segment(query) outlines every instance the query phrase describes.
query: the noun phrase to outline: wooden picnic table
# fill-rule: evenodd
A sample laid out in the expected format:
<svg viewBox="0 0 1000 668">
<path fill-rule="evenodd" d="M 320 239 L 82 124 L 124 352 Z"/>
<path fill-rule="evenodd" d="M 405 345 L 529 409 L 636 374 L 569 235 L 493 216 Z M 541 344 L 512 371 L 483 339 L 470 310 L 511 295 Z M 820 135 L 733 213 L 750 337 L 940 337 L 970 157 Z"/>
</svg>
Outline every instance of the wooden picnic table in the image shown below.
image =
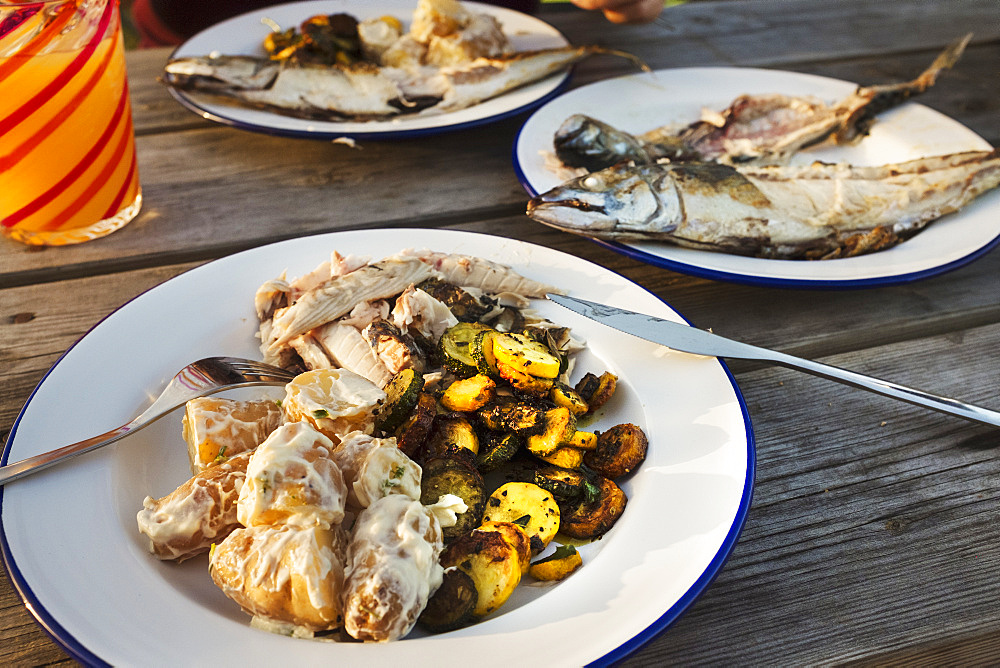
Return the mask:
<svg viewBox="0 0 1000 668">
<path fill-rule="evenodd" d="M 0 434 L 5 439 L 30 392 L 64 351 L 106 315 L 147 289 L 202 263 L 269 242 L 337 230 L 416 226 L 488 232 L 559 249 L 611 268 L 662 297 L 696 325 L 743 340 L 995 408 L 1000 408 L 1000 249 L 945 275 L 893 287 L 832 291 L 767 288 L 696 278 L 639 263 L 584 239 L 537 225 L 523 215 L 526 197 L 511 165 L 511 146 L 526 114 L 490 125 L 423 138 L 361 142 L 360 150 L 335 143 L 273 137 L 216 126 L 183 109 L 156 80 L 170 49 L 129 52 L 128 66 L 145 203 L 138 219 L 106 239 L 66 248 L 36 248 L 0 240 Z M 895 663 L 996 663 L 1000 658 L 999 431 L 784 369 L 732 361 L 730 366 L 747 403 L 756 439 L 757 467 L 753 502 L 740 540 L 717 579 L 678 621 L 627 658 L 624 665 Z M 865 0 L 723 0 L 670 7 L 656 24 L 619 27 L 575 8 L 545 6 L 539 15 L 577 44 L 596 43 L 629 50 L 654 67 L 751 66 L 818 74 L 864 84 L 911 79 L 950 41 L 967 31 L 975 34 L 963 59 L 918 101 L 961 122 L 996 146 L 1000 144 L 1000 11 L 995 0 L 902 1 L 875 3 Z M 73 660 L 38 626 L 4 572 L 0 579 L 0 665 L 68 664 Z M 572 87 L 632 71 L 621 59 L 597 58 L 576 67 Z"/>
</svg>

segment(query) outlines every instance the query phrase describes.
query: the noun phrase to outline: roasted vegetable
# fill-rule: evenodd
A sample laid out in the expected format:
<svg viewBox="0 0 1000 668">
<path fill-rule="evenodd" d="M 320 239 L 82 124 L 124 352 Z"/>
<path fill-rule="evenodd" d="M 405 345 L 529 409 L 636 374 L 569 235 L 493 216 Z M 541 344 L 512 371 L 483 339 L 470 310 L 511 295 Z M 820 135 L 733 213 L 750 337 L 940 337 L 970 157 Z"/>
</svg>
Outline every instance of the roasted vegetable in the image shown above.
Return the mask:
<svg viewBox="0 0 1000 668">
<path fill-rule="evenodd" d="M 525 373 L 505 363 L 497 360 L 497 373 L 513 387 L 521 392 L 538 397 L 546 397 L 551 388 L 552 384 L 552 379 L 540 378 Z"/>
<path fill-rule="evenodd" d="M 607 402 L 615 392 L 617 383 L 617 376 L 605 371 L 600 377 L 588 372 L 575 386 L 576 391 L 588 405 L 588 414 L 591 414 Z"/>
<path fill-rule="evenodd" d="M 527 533 L 519 526 L 510 522 L 504 522 L 486 521 L 477 529 L 481 531 L 495 531 L 501 534 L 508 543 L 517 551 L 521 564 L 522 575 L 528 572 L 532 552 L 531 549 L 531 541 Z"/>
<path fill-rule="evenodd" d="M 568 445 L 559 446 L 559 447 L 549 455 L 539 456 L 540 459 L 550 464 L 567 469 L 577 469 L 581 467 L 584 462 L 584 457 L 585 451 Z"/>
<path fill-rule="evenodd" d="M 431 431 L 437 411 L 437 402 L 432 394 L 420 392 L 417 398 L 417 404 L 403 423 L 396 430 L 394 434 L 397 440 L 397 445 L 407 456 L 414 458 L 423 447 Z"/>
<path fill-rule="evenodd" d="M 582 565 L 582 558 L 574 546 L 568 545 L 560 545 L 553 554 L 531 564 L 529 570 L 530 575 L 534 578 L 541 581 L 555 581 L 562 580 Z"/>
<path fill-rule="evenodd" d="M 417 403 L 424 384 L 424 376 L 411 368 L 402 370 L 393 376 L 385 388 L 386 398 L 378 410 L 375 422 L 375 429 L 387 433 L 391 433 L 409 417 Z"/>
<path fill-rule="evenodd" d="M 501 379 L 497 366 L 496 358 L 493 349 L 493 339 L 501 333 L 493 329 L 486 329 L 479 332 L 473 341 L 471 349 L 471 354 L 479 373 L 495 380 Z"/>
<path fill-rule="evenodd" d="M 438 414 L 434 421 L 434 425 L 425 447 L 425 455 L 430 456 L 446 454 L 459 449 L 466 449 L 476 456 L 479 452 L 480 446 L 478 435 L 469 420 L 459 413 Z"/>
<path fill-rule="evenodd" d="M 469 575 L 474 583 L 477 593 L 477 601 L 473 613 L 474 617 L 482 617 L 497 609 L 510 597 L 520 581 L 522 572 L 521 561 L 516 549 L 498 531 L 483 531 L 477 529 L 463 534 L 445 548 L 440 557 L 440 562 L 446 569 L 453 566 Z"/>
<path fill-rule="evenodd" d="M 583 399 L 578 392 L 564 383 L 556 381 L 553 385 L 549 393 L 549 398 L 556 406 L 568 408 L 576 417 L 585 414 L 589 411 L 589 405 Z"/>
<path fill-rule="evenodd" d="M 610 479 L 617 479 L 631 472 L 645 460 L 648 448 L 648 439 L 639 427 L 630 423 L 617 425 L 602 433 L 597 439 L 596 447 L 585 454 L 584 462 L 590 469 Z"/>
<path fill-rule="evenodd" d="M 540 433 L 529 435 L 526 442 L 528 450 L 538 456 L 543 457 L 551 454 L 571 439 L 576 431 L 576 421 L 574 416 L 568 408 L 558 407 L 546 411 L 544 415 L 544 427 Z"/>
<path fill-rule="evenodd" d="M 456 524 L 442 529 L 446 543 L 468 532 L 482 523 L 487 494 L 485 483 L 473 463 L 472 456 L 465 451 L 457 451 L 427 458 L 423 465 L 420 502 L 426 505 L 436 503 L 444 494 L 452 494 L 461 498 L 468 508 L 465 512 L 458 514 Z"/>
<path fill-rule="evenodd" d="M 519 477 L 520 481 L 531 482 L 550 492 L 560 501 L 566 501 L 580 499 L 593 500 L 599 497 L 600 491 L 582 471 L 569 469 L 554 465 L 538 463 L 533 463 L 515 467 L 513 474 Z"/>
<path fill-rule="evenodd" d="M 493 349 L 498 365 L 504 364 L 515 369 L 520 372 L 537 378 L 554 379 L 559 375 L 561 364 L 560 358 L 551 351 L 548 346 L 535 340 L 528 335 L 512 333 L 503 333 L 493 338 Z"/>
<path fill-rule="evenodd" d="M 612 527 L 624 511 L 627 501 L 625 494 L 614 482 L 606 478 L 599 476 L 593 481 L 600 490 L 599 497 L 593 501 L 583 500 L 561 504 L 560 531 L 567 536 L 578 539 L 590 539 L 603 535 Z"/>
<path fill-rule="evenodd" d="M 557 503 L 551 493 L 532 483 L 520 482 L 511 482 L 503 485 L 492 494 L 487 501 L 482 522 L 511 522 L 523 528 L 531 540 L 532 552 L 538 554 L 553 538 L 560 528 L 560 511 Z"/>
<path fill-rule="evenodd" d="M 478 410 L 494 399 L 496 395 L 496 383 L 486 375 L 478 374 L 468 378 L 457 380 L 448 386 L 442 394 L 440 398 L 441 405 L 448 410 L 466 412 L 470 412 Z"/>
<path fill-rule="evenodd" d="M 503 433 L 489 432 L 485 439 L 481 440 L 476 463 L 478 469 L 484 473 L 495 471 L 512 458 L 519 450 L 523 442 L 522 438 L 515 433 Z"/>
<path fill-rule="evenodd" d="M 598 435 L 591 432 L 576 430 L 572 437 L 567 441 L 566 445 L 580 449 L 589 451 L 593 450 L 597 447 L 598 439 Z"/>
<path fill-rule="evenodd" d="M 480 421 L 486 428 L 495 431 L 513 432 L 524 435 L 541 432 L 545 425 L 545 409 L 507 397 L 498 399 L 495 403 L 485 406 L 477 414 Z"/>
<path fill-rule="evenodd" d="M 464 377 L 473 376 L 479 372 L 471 353 L 471 346 L 477 334 L 490 327 L 479 323 L 470 323 L 460 322 L 444 332 L 439 340 L 439 348 L 443 361 L 447 368 L 457 375 Z"/>
<path fill-rule="evenodd" d="M 469 574 L 456 568 L 445 571 L 441 585 L 430 598 L 418 619 L 418 623 L 430 632 L 439 633 L 456 629 L 471 623 L 478 598 L 475 582 Z"/>
</svg>

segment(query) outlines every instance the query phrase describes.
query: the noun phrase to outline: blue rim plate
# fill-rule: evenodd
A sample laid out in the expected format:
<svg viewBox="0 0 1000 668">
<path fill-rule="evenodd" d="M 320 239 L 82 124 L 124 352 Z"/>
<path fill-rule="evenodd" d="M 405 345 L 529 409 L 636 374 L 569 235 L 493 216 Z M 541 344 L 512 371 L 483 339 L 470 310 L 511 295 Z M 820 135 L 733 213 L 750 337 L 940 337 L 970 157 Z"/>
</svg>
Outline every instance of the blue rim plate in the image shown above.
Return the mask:
<svg viewBox="0 0 1000 668">
<path fill-rule="evenodd" d="M 713 67 L 668 69 L 619 77 L 584 86 L 553 99 L 535 111 L 519 131 L 513 151 L 513 163 L 520 182 L 532 197 L 564 182 L 569 174 L 554 170 L 553 137 L 560 124 L 573 113 L 587 114 L 636 134 L 665 125 L 684 125 L 698 119 L 703 108 L 723 110 L 739 95 L 779 93 L 796 96 L 812 96 L 831 103 L 851 93 L 858 84 L 812 75 L 768 69 Z M 682 248 L 663 243 L 601 240 L 597 243 L 644 263 L 699 277 L 767 287 L 830 289 L 878 287 L 910 282 L 945 273 L 977 259 L 1000 243 L 1000 190 L 984 195 L 959 212 L 943 217 L 909 240 L 890 249 L 857 257 L 814 262 L 764 259 Z M 933 155 L 970 150 L 990 150 L 990 144 L 960 123 L 922 105 L 911 102 L 881 115 L 868 136 L 854 146 L 809 149 L 794 157 L 793 163 L 806 164 L 816 160 L 864 165 L 888 164 Z M 936 85 L 947 86 L 947 74 Z"/>
<path fill-rule="evenodd" d="M 559 94 L 567 84 L 570 75 L 567 70 L 465 109 L 431 116 L 403 116 L 394 120 L 359 122 L 329 122 L 301 119 L 224 103 L 213 97 L 169 88 L 171 95 L 185 107 L 206 119 L 229 127 L 272 135 L 323 140 L 346 138 L 365 140 L 393 139 L 422 136 L 465 129 L 505 119 L 541 105 Z M 415 5 L 412 0 L 308 0 L 278 5 L 243 14 L 210 27 L 192 37 L 174 51 L 172 57 L 202 56 L 215 52 L 228 55 L 266 55 L 261 44 L 271 28 L 261 20 L 275 23 L 283 28 L 299 25 L 305 19 L 316 14 L 347 13 L 360 19 L 390 15 L 398 17 L 407 27 Z M 564 47 L 569 44 L 558 30 L 537 18 L 517 11 L 473 2 L 465 2 L 473 11 L 492 15 L 500 21 L 517 51 Z"/>
<path fill-rule="evenodd" d="M 619 390 L 591 428 L 601 430 L 623 421 L 642 425 L 652 443 L 645 463 L 621 484 L 629 499 L 624 515 L 604 539 L 580 547 L 585 565 L 562 583 L 545 585 L 524 581 L 506 605 L 479 624 L 433 637 L 416 631 L 402 641 L 378 645 L 310 642 L 251 629 L 248 618 L 210 582 L 204 557 L 177 564 L 161 562 L 148 553 L 134 518 L 146 495 L 161 497 L 188 478 L 187 457 L 177 412 L 114 445 L 0 489 L 0 548 L 11 579 L 34 617 L 76 659 L 88 664 L 191 663 L 311 663 L 439 665 L 442 657 L 472 657 L 486 665 L 509 665 L 511 661 L 540 661 L 560 665 L 607 664 L 628 654 L 674 622 L 716 577 L 739 537 L 752 497 L 755 455 L 753 432 L 745 403 L 729 370 L 719 360 L 677 353 L 594 323 L 548 301 L 534 304 L 543 315 L 570 328 L 589 345 L 578 358 L 576 371 L 608 369 L 619 376 Z M 142 294 L 100 322 L 52 367 L 18 416 L 2 456 L 5 464 L 122 424 L 144 407 L 175 371 L 191 360 L 215 354 L 257 357 L 253 295 L 258 285 L 287 269 L 290 277 L 310 271 L 334 251 L 378 258 L 409 247 L 481 256 L 502 262 L 537 280 L 570 287 L 571 293 L 683 322 L 683 317 L 651 293 L 611 271 L 567 254 L 514 240 L 458 231 L 393 229 L 335 233 L 292 240 L 250 250 L 198 267 Z"/>
</svg>

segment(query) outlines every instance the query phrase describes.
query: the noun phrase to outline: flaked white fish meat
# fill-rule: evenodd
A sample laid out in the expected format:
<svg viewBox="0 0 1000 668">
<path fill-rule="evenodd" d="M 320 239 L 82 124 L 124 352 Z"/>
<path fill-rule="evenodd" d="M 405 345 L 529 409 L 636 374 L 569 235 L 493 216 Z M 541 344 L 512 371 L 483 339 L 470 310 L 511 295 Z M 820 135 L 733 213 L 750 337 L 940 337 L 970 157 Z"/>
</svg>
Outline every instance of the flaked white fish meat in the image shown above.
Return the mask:
<svg viewBox="0 0 1000 668">
<path fill-rule="evenodd" d="M 782 164 L 801 149 L 827 141 L 847 145 L 866 135 L 877 115 L 906 101 L 933 86 L 942 70 L 954 66 L 973 35 L 969 34 L 949 45 L 926 70 L 913 80 L 896 84 L 861 86 L 839 102 L 827 104 L 817 99 L 776 94 L 740 96 L 726 109 L 682 128 L 667 125 L 636 136 L 584 114 L 575 114 L 566 119 L 556 132 L 553 142 L 556 156 L 564 165 L 594 171 L 628 160 L 641 164 L 650 164 L 662 159 L 677 161 L 714 161 L 732 164 Z"/>
<path fill-rule="evenodd" d="M 392 373 L 378 357 L 370 344 L 357 328 L 337 322 L 331 322 L 316 329 L 312 335 L 328 354 L 331 360 L 340 368 L 345 368 L 366 378 L 379 387 L 384 387 L 392 377 Z"/>
<path fill-rule="evenodd" d="M 417 258 L 433 267 L 443 280 L 461 287 L 477 289 L 487 294 L 511 293 L 530 298 L 544 298 L 547 291 L 562 294 L 561 289 L 526 278 L 505 265 L 482 258 L 459 254 L 451 254 L 421 250 L 417 251 L 409 250 L 394 256 L 400 258 Z"/>
<path fill-rule="evenodd" d="M 665 163 L 649 165 L 622 164 L 574 179 L 534 198 L 528 203 L 528 215 L 537 221 L 570 232 L 606 239 L 655 239 L 687 247 L 771 258 L 794 259 L 823 259 L 851 256 L 888 248 L 918 232 L 931 221 L 958 210 L 983 193 L 1000 185 L 1000 149 L 936 156 L 881 166 L 856 166 L 815 162 L 805 166 L 732 166 L 716 163 Z"/>
<path fill-rule="evenodd" d="M 330 121 L 354 121 L 383 120 L 410 114 L 430 115 L 463 109 L 519 87 L 542 79 L 596 53 L 616 53 L 597 46 L 583 46 L 514 53 L 506 56 L 482 58 L 458 66 L 406 68 L 386 67 L 364 62 L 347 65 L 316 65 L 237 55 L 225 55 L 175 58 L 168 62 L 161 78 L 165 84 L 179 90 L 215 95 L 241 105 L 301 118 Z"/>
<path fill-rule="evenodd" d="M 295 337 L 319 326 L 335 320 L 351 312 L 358 303 L 388 298 L 403 292 L 410 284 L 419 283 L 436 275 L 428 263 L 415 259 L 390 259 L 370 264 L 328 281 L 323 287 L 307 292 L 297 301 L 273 317 L 272 342 L 263 342 L 273 349 L 285 345 Z"/>
</svg>

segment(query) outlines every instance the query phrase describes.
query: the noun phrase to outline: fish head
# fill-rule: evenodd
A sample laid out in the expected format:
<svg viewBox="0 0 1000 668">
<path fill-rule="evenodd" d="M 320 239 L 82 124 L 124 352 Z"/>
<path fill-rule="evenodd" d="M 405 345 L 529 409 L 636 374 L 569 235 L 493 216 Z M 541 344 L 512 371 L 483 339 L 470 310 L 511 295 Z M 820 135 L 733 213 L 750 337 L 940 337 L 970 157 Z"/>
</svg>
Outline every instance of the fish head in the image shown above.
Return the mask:
<svg viewBox="0 0 1000 668">
<path fill-rule="evenodd" d="M 210 55 L 195 57 L 184 57 L 173 59 L 165 66 L 162 80 L 166 85 L 185 90 L 263 90 L 269 88 L 273 83 L 281 69 L 281 64 L 267 59 L 243 56 Z"/>
<path fill-rule="evenodd" d="M 553 143 L 556 155 L 565 165 L 572 167 L 582 167 L 592 172 L 611 166 L 626 159 L 638 162 L 648 162 L 648 157 L 640 143 L 636 138 L 603 122 L 583 114 L 574 114 L 566 119 L 555 132 Z"/>
<path fill-rule="evenodd" d="M 600 237 L 626 238 L 630 236 L 641 236 L 651 232 L 670 233 L 683 220 L 683 210 L 680 197 L 670 171 L 625 162 L 606 169 L 576 178 L 535 197 L 528 203 L 527 214 L 536 221 L 568 231 Z"/>
</svg>

